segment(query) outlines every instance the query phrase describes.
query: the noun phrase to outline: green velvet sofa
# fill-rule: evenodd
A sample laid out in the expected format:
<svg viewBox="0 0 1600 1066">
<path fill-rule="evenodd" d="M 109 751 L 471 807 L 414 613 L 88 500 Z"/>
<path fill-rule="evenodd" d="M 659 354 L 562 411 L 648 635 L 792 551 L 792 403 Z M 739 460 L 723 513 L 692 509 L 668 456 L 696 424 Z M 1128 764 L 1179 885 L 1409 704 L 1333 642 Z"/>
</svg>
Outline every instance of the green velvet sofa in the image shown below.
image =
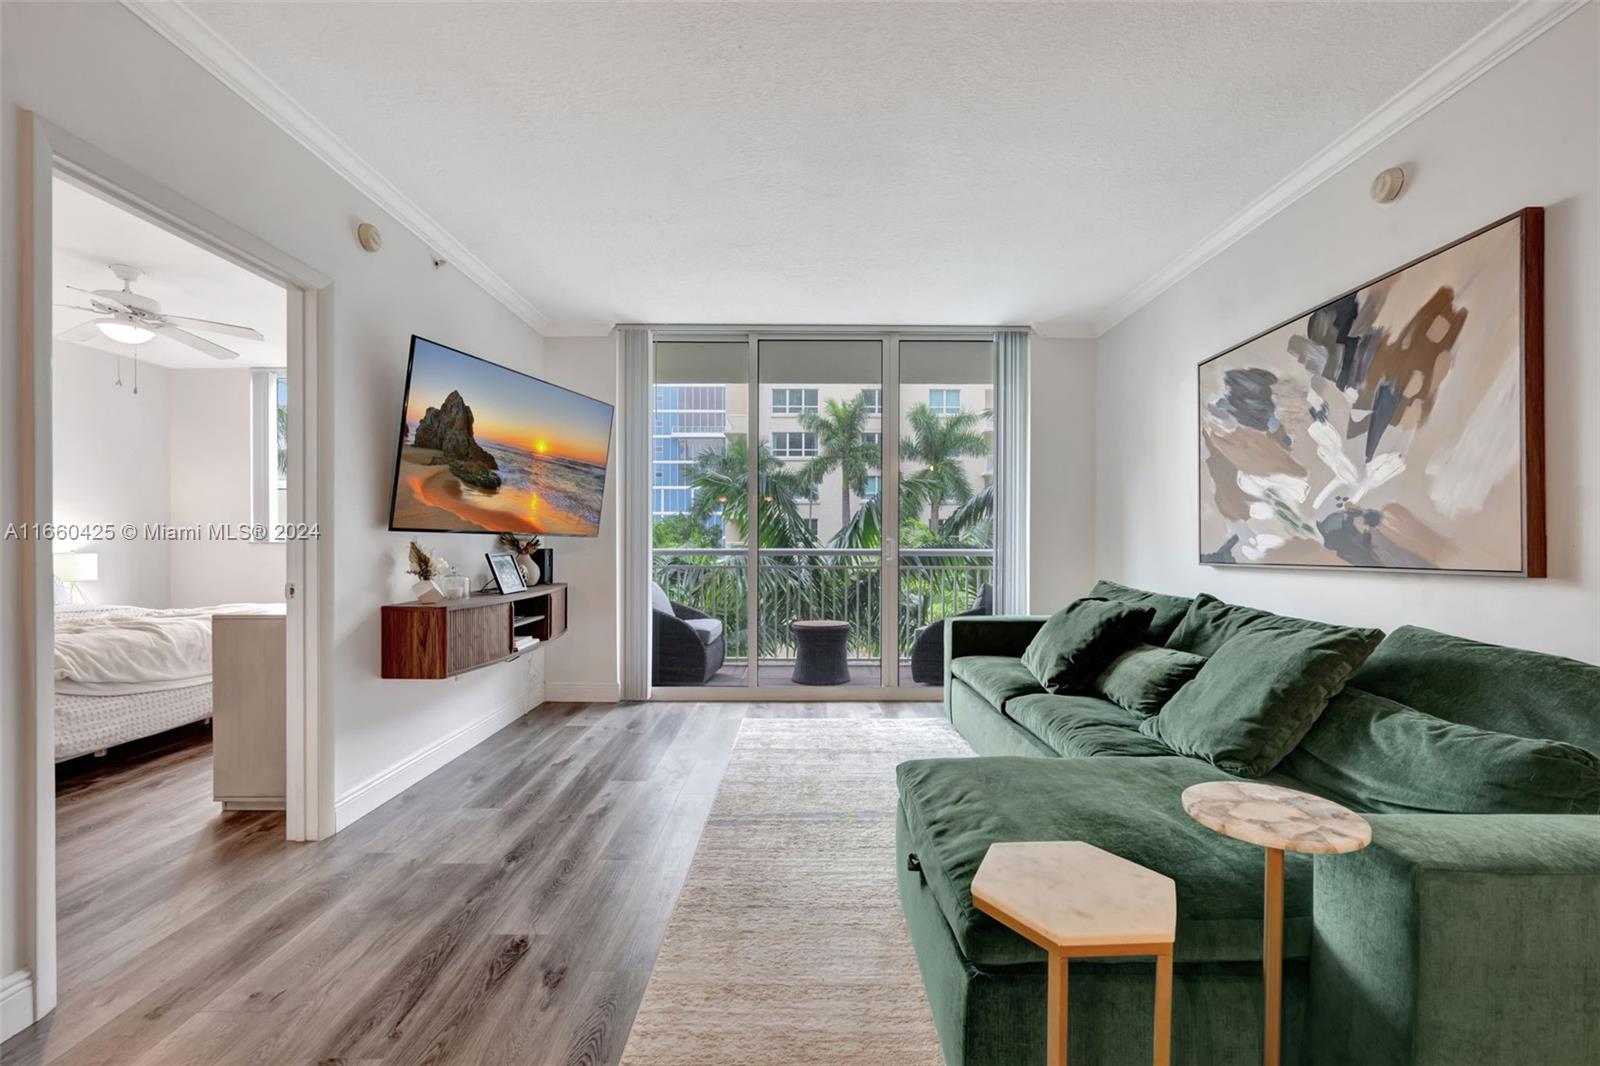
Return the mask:
<svg viewBox="0 0 1600 1066">
<path fill-rule="evenodd" d="M 912 761 L 898 767 L 897 859 L 900 897 L 948 1066 L 996 1066 L 1043 1061 L 1046 1003 L 1043 952 L 973 908 L 969 883 L 989 845 L 1000 840 L 1082 839 L 1173 877 L 1178 889 L 1172 1061 L 1187 1066 L 1231 1066 L 1261 1061 L 1261 849 L 1207 831 L 1187 817 L 1178 800 L 1184 787 L 1232 776 L 1201 759 L 1178 756 L 1138 730 L 1140 717 L 1096 696 L 1046 694 L 1019 659 L 1044 617 L 955 618 L 948 625 L 945 701 L 950 720 L 981 757 Z M 1600 818 L 1588 813 L 1507 814 L 1489 797 L 1472 813 L 1371 813 L 1396 807 L 1312 786 L 1292 774 L 1293 756 L 1262 779 L 1339 799 L 1370 814 L 1374 843 L 1362 853 L 1331 857 L 1286 856 L 1284 1062 L 1309 1065 L 1412 1065 L 1600 1063 Z M 1323 714 L 1336 716 L 1343 701 L 1375 693 L 1447 721 L 1520 737 L 1551 738 L 1600 752 L 1600 667 L 1407 627 L 1388 635 Z M 1149 1062 L 1154 985 L 1151 959 L 1085 959 L 1072 963 L 1068 1057 L 1078 1066 Z M 1101 582 L 1092 594 L 1156 608 L 1145 641 L 1158 645 L 1170 638 L 1192 601 Z M 1427 810 L 1428 762 L 1419 752 L 1416 809 Z M 1350 780 L 1360 782 L 1362 767 L 1345 767 Z"/>
</svg>

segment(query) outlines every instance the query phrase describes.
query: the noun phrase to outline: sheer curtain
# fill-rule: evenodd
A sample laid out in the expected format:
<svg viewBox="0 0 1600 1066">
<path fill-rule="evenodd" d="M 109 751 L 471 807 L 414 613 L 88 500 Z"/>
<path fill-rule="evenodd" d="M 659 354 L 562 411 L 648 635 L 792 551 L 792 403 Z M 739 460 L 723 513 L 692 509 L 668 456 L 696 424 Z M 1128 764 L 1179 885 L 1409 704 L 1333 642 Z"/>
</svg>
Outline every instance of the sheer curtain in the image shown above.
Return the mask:
<svg viewBox="0 0 1600 1066">
<path fill-rule="evenodd" d="M 617 421 L 621 456 L 619 493 L 622 514 L 619 526 L 622 542 L 622 631 L 621 635 L 622 699 L 641 700 L 649 696 L 651 612 L 651 525 L 650 521 L 652 385 L 650 333 L 644 327 L 620 327 L 617 331 L 619 405 Z"/>
<path fill-rule="evenodd" d="M 1028 565 L 1029 561 L 1028 512 L 1029 480 L 1028 429 L 1029 409 L 1029 333 L 1024 330 L 1005 330 L 996 332 L 996 403 L 995 420 L 997 447 L 995 519 L 997 612 L 1005 614 L 1019 614 L 1028 611 Z"/>
</svg>

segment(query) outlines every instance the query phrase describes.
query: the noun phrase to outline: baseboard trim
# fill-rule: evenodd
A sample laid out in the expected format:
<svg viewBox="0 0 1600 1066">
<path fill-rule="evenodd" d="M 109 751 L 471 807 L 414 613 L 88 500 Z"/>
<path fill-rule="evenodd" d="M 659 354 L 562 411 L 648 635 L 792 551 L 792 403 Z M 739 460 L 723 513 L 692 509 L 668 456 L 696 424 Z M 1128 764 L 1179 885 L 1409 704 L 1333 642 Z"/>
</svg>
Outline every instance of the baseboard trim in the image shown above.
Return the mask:
<svg viewBox="0 0 1600 1066">
<path fill-rule="evenodd" d="M 34 989 L 31 971 L 23 969 L 7 975 L 0 981 L 0 1041 L 8 1039 L 35 1023 L 35 1004 Z"/>
<path fill-rule="evenodd" d="M 528 710 L 519 703 L 508 703 L 445 736 L 358 784 L 337 797 L 335 804 L 335 831 L 341 831 L 522 716 Z"/>
<path fill-rule="evenodd" d="M 546 680 L 545 689 L 545 700 L 551 702 L 586 702 L 609 703 L 619 702 L 621 698 L 620 685 L 615 682 L 596 683 L 592 682 L 555 682 Z"/>
</svg>

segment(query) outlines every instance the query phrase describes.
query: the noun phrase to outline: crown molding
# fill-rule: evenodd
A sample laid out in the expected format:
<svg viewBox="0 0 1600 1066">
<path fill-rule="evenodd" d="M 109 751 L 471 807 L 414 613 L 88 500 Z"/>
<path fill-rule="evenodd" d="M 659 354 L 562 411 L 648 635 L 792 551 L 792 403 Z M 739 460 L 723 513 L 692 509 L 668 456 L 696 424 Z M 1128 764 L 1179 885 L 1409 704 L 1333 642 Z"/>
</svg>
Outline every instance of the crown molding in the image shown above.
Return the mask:
<svg viewBox="0 0 1600 1066">
<path fill-rule="evenodd" d="M 542 333 L 548 324 L 546 316 L 527 299 L 347 145 L 178 0 L 121 0 L 121 4 L 289 135 L 413 233 L 443 259 L 532 328 Z"/>
<path fill-rule="evenodd" d="M 1030 328 L 1038 336 L 1051 339 L 1095 339 L 1098 335 L 1092 322 L 1079 320 L 1063 320 L 1034 322 Z"/>
<path fill-rule="evenodd" d="M 1570 15 L 1586 6 L 1592 0 L 1562 0 L 1558 2 L 1522 0 L 1352 128 L 1160 271 L 1112 303 L 1096 321 L 1092 336 L 1101 336 L 1244 237 L 1390 137 L 1410 125 Z"/>
<path fill-rule="evenodd" d="M 614 329 L 616 324 L 612 322 L 552 322 L 542 331 L 545 338 L 575 338 L 608 336 Z"/>
</svg>

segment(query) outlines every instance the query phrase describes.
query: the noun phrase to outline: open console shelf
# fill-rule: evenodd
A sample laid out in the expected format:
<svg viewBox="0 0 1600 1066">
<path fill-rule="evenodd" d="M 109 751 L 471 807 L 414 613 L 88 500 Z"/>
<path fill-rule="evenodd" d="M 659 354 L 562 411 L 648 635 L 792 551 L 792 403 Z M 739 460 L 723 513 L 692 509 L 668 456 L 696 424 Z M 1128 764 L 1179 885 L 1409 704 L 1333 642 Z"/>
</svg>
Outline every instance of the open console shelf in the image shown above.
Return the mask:
<svg viewBox="0 0 1600 1066">
<path fill-rule="evenodd" d="M 382 606 L 382 677 L 393 679 L 443 679 L 498 662 L 510 661 L 523 653 L 515 648 L 516 637 L 530 634 L 542 644 L 561 637 L 567 629 L 567 585 L 553 582 L 511 594 L 481 593 L 463 599 L 426 603 L 415 602 Z"/>
</svg>

